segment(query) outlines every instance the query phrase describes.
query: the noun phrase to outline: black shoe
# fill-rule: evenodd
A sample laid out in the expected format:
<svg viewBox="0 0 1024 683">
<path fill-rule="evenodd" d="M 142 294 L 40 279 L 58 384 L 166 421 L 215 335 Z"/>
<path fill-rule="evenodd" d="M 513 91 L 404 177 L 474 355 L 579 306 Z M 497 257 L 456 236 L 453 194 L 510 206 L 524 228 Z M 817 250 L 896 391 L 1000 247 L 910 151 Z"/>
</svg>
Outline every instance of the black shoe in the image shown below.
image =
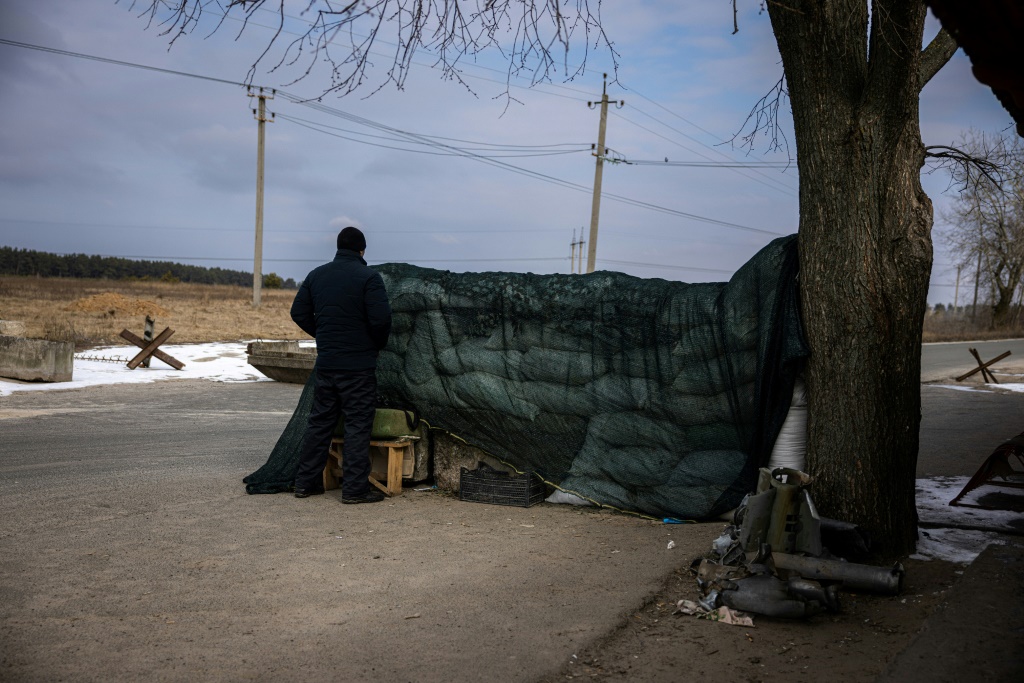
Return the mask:
<svg viewBox="0 0 1024 683">
<path fill-rule="evenodd" d="M 315 495 L 323 495 L 325 491 L 322 487 L 317 488 L 295 488 L 294 495 L 297 498 L 306 498 Z"/>
<path fill-rule="evenodd" d="M 347 504 L 372 503 L 384 501 L 385 495 L 377 489 L 370 489 L 365 493 L 357 496 L 347 497 L 343 495 L 342 498 L 342 503 Z"/>
</svg>

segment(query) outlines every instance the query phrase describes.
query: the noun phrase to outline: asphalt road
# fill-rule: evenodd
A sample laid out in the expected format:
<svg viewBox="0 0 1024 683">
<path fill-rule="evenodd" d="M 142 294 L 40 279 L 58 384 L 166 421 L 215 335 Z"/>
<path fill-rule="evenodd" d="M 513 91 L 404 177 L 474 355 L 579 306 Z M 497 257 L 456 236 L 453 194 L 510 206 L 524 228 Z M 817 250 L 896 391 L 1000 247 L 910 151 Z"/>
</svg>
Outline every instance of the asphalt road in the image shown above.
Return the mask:
<svg viewBox="0 0 1024 683">
<path fill-rule="evenodd" d="M 985 362 L 1008 350 L 1012 355 L 992 366 L 999 382 L 1024 383 L 1024 340 L 925 344 L 922 349 L 922 399 L 923 404 L 917 477 L 973 475 L 985 459 L 1002 442 L 1024 432 L 1024 393 L 1008 393 L 990 385 L 985 386 L 980 372 L 958 384 L 954 378 L 978 366 L 968 350 L 974 347 Z"/>
<path fill-rule="evenodd" d="M 1002 442 L 1024 432 L 1024 393 L 1011 393 L 952 390 L 943 386 L 923 385 L 922 390 L 922 416 L 917 474 L 919 478 L 942 476 L 969 476 L 974 474 L 982 463 Z"/>
<path fill-rule="evenodd" d="M 922 346 L 922 381 L 927 382 L 944 380 L 958 376 L 976 367 L 977 363 L 967 349 L 975 348 L 986 363 L 1008 350 L 1012 355 L 992 367 L 998 371 L 1005 368 L 1019 368 L 1024 366 L 1024 340 L 1011 340 L 938 343 L 926 344 Z M 1023 377 L 1017 381 L 1024 381 Z"/>
</svg>

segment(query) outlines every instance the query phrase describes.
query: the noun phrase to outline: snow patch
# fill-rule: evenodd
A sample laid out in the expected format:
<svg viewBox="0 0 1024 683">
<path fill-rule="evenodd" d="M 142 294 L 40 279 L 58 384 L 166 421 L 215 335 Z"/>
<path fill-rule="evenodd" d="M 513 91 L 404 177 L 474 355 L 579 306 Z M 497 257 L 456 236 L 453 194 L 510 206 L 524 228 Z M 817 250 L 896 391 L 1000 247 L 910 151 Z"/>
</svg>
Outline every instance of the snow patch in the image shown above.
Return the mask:
<svg viewBox="0 0 1024 683">
<path fill-rule="evenodd" d="M 157 359 L 152 359 L 150 368 L 139 367 L 134 370 L 127 369 L 126 362 L 140 350 L 134 346 L 110 346 L 93 349 L 77 354 L 74 360 L 72 381 L 56 383 L 24 382 L 14 380 L 0 379 L 0 397 L 19 391 L 37 391 L 78 389 L 93 386 L 127 383 L 142 383 L 179 379 L 202 379 L 221 382 L 243 382 L 272 381 L 247 363 L 246 341 L 160 346 L 161 350 L 185 364 L 182 370 L 176 370 Z M 107 362 L 83 359 L 78 357 L 122 357 L 125 362 Z"/>
<path fill-rule="evenodd" d="M 924 560 L 938 559 L 960 564 L 970 564 L 989 545 L 1002 545 L 1006 543 L 995 532 L 955 529 L 940 528 L 935 529 L 920 529 L 916 553 L 910 556 L 911 559 Z"/>
<path fill-rule="evenodd" d="M 999 384 L 988 384 L 968 386 L 962 385 L 934 384 L 930 386 L 941 388 L 960 391 L 982 393 L 994 393 L 998 390 L 1001 390 L 1013 392 L 1024 393 L 1024 383 L 1001 383 Z"/>
</svg>

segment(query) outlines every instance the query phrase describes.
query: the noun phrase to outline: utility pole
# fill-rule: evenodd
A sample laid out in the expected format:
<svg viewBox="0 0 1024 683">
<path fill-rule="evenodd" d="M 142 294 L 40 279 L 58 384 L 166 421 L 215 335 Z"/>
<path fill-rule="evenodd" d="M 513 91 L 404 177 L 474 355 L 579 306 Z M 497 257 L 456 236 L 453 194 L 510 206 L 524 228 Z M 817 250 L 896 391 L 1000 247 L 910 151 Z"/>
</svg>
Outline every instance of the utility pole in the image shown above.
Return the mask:
<svg viewBox="0 0 1024 683">
<path fill-rule="evenodd" d="M 580 250 L 580 258 L 577 259 L 577 272 L 583 274 L 583 247 L 586 243 L 583 238 L 583 225 L 580 228 L 580 241 L 576 243 Z"/>
<path fill-rule="evenodd" d="M 585 243 L 582 239 L 584 232 L 584 228 L 581 227 L 578 240 L 577 240 L 575 228 L 573 232 L 573 240 L 571 243 L 571 263 L 570 272 L 571 274 L 582 273 L 583 249 Z M 579 256 L 579 265 L 577 268 L 577 252 Z M 577 247 L 579 247 L 578 253 L 577 251 Z"/>
<path fill-rule="evenodd" d="M 248 91 L 248 97 L 258 97 L 258 109 L 252 109 L 254 116 L 258 123 L 257 175 L 256 196 L 254 269 L 253 276 L 253 298 L 252 307 L 257 310 L 261 304 L 262 270 L 263 202 L 265 127 L 267 121 L 266 100 L 273 99 L 276 90 L 271 90 L 269 96 L 261 86 L 257 95 L 254 93 L 251 86 Z M 269 121 L 273 122 L 274 113 L 271 113 Z"/>
<path fill-rule="evenodd" d="M 584 228 L 581 226 L 579 237 L 577 244 L 578 248 L 578 255 L 576 272 L 582 275 L 583 271 L 583 248 L 586 243 L 582 238 L 584 233 Z"/>
<path fill-rule="evenodd" d="M 587 273 L 593 272 L 595 268 L 598 226 L 599 220 L 600 202 L 604 156 L 607 152 L 605 145 L 605 139 L 607 116 L 607 112 L 609 101 L 607 94 L 607 74 L 604 74 L 603 91 L 600 103 L 601 111 L 597 146 L 593 148 L 596 161 L 592 206 L 592 210 L 587 257 Z M 597 105 L 592 102 L 588 102 L 588 107 L 592 109 Z M 620 108 L 624 105 L 624 101 L 620 101 L 615 104 Z"/>
<path fill-rule="evenodd" d="M 573 235 L 571 245 L 570 271 L 571 275 L 575 273 L 576 259 L 576 232 L 574 227 L 573 231 Z"/>
<path fill-rule="evenodd" d="M 957 276 L 955 289 L 954 306 L 954 312 L 958 305 L 958 296 L 959 288 L 961 273 L 961 265 L 957 265 Z"/>
</svg>

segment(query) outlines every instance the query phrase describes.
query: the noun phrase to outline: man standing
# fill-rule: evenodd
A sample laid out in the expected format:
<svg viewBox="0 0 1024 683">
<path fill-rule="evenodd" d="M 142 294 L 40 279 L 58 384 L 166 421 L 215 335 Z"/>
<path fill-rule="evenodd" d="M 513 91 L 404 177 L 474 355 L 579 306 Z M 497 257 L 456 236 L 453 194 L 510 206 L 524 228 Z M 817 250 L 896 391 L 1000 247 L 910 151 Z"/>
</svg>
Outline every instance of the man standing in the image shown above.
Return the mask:
<svg viewBox="0 0 1024 683">
<path fill-rule="evenodd" d="M 384 495 L 369 484 L 370 462 L 369 448 L 376 405 L 376 364 L 378 352 L 385 347 L 391 330 L 391 309 L 382 278 L 363 261 L 366 243 L 363 233 L 355 227 L 346 227 L 338 235 L 335 259 L 311 271 L 302 283 L 291 308 L 292 320 L 316 340 L 318 355 L 314 369 L 314 395 L 295 480 L 295 497 L 302 498 L 323 493 L 322 472 L 325 466 L 332 435 L 340 415 L 344 413 L 344 425 L 342 502 L 347 504 L 383 501 Z"/>
</svg>

